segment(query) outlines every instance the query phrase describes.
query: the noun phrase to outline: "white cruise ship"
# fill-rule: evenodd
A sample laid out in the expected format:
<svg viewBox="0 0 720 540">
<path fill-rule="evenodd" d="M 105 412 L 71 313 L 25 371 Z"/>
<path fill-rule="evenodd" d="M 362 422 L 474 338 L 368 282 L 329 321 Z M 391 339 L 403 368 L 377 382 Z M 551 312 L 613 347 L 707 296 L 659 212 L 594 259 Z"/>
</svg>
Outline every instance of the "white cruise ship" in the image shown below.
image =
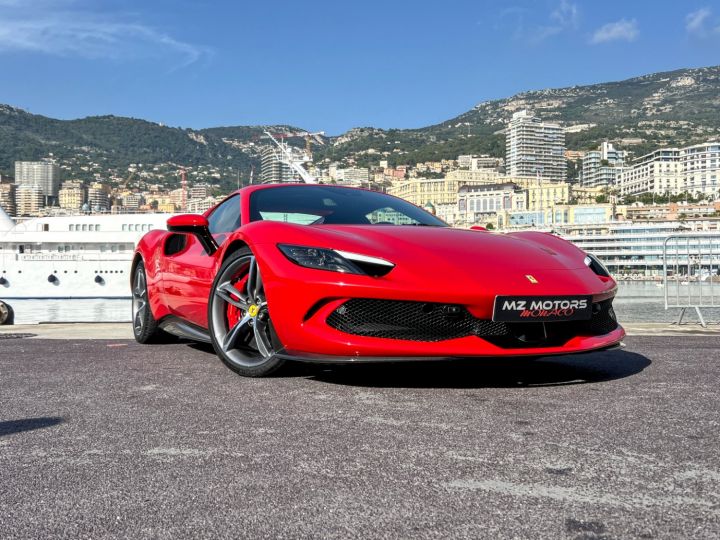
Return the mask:
<svg viewBox="0 0 720 540">
<path fill-rule="evenodd" d="M 130 298 L 129 274 L 133 253 L 137 242 L 149 230 L 165 228 L 169 214 L 104 214 L 32 218 L 16 224 L 0 208 L 0 301 L 18 299 L 55 299 Z"/>
</svg>

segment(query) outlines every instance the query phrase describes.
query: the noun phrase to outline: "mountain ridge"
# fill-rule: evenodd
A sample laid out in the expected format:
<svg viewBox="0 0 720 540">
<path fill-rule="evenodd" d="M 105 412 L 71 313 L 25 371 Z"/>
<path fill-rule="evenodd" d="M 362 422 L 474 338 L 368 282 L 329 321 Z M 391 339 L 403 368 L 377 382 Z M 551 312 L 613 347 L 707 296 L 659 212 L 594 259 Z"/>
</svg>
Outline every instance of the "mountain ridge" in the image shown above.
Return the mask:
<svg viewBox="0 0 720 540">
<path fill-rule="evenodd" d="M 504 155 L 504 137 L 501 132 L 515 111 L 529 109 L 547 121 L 558 122 L 566 128 L 568 150 L 585 150 L 596 146 L 603 140 L 611 140 L 638 155 L 659 146 L 687 144 L 720 136 L 720 65 L 646 74 L 624 80 L 559 88 L 525 91 L 506 98 L 481 101 L 471 109 L 445 121 L 421 128 L 397 129 L 357 127 L 337 136 L 325 138 L 327 145 L 315 147 L 315 161 L 322 163 L 337 161 L 360 166 L 374 165 L 385 159 L 394 164 L 453 158 L 460 154 L 488 154 L 500 157 Z M 286 125 L 222 126 L 199 129 L 172 127 L 142 119 L 111 115 L 93 116 L 70 120 L 59 120 L 31 113 L 17 107 L 0 104 L 0 172 L 12 175 L 13 161 L 41 159 L 51 153 L 65 164 L 69 177 L 89 179 L 108 174 L 122 176 L 131 163 L 196 167 L 208 165 L 221 180 L 241 175 L 247 177 L 253 167 L 258 168 L 260 151 L 267 142 L 262 139 L 262 131 L 299 131 L 296 127 Z M 303 145 L 302 139 L 296 138 L 290 143 Z"/>
</svg>

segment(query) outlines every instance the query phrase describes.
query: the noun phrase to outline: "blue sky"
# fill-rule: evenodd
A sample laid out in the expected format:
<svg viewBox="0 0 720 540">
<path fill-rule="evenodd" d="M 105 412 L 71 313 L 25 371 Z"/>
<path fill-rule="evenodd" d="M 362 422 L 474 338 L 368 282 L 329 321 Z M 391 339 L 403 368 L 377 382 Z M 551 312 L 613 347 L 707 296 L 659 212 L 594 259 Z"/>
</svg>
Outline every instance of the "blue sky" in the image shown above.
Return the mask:
<svg viewBox="0 0 720 540">
<path fill-rule="evenodd" d="M 655 71 L 720 64 L 720 0 L 556 0 L 336 1 L 124 0 L 0 0 L 0 101 L 59 119 L 106 114 L 138 117 L 182 127 L 284 123 L 336 134 L 355 126 L 418 127 L 448 119 L 487 99 L 506 97 L 525 90 L 618 80 Z"/>
</svg>

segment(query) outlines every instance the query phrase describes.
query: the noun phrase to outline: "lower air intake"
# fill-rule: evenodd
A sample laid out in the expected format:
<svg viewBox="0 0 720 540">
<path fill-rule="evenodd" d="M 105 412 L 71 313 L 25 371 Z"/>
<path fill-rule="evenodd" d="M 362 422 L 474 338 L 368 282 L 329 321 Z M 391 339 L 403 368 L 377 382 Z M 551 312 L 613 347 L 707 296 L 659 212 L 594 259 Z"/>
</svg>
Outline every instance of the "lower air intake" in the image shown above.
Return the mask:
<svg viewBox="0 0 720 540">
<path fill-rule="evenodd" d="M 345 333 L 362 336 L 425 342 L 434 342 L 470 336 L 478 336 L 504 348 L 525 348 L 535 346 L 552 346 L 563 343 L 575 336 L 582 335 L 589 336 L 606 334 L 618 327 L 610 300 L 596 304 L 590 321 L 545 323 L 544 328 L 542 323 L 506 323 L 474 318 L 463 305 L 372 299 L 351 299 L 341 305 L 329 315 L 326 322 L 331 327 Z M 527 339 L 530 329 L 534 339 Z M 539 327 L 531 329 L 531 324 Z"/>
<path fill-rule="evenodd" d="M 477 330 L 487 334 L 503 335 L 506 331 L 504 324 L 475 319 L 463 306 L 434 303 L 369 299 L 351 299 L 340 306 L 328 317 L 327 324 L 335 329 L 351 334 L 362 336 L 432 342 L 473 335 Z"/>
</svg>

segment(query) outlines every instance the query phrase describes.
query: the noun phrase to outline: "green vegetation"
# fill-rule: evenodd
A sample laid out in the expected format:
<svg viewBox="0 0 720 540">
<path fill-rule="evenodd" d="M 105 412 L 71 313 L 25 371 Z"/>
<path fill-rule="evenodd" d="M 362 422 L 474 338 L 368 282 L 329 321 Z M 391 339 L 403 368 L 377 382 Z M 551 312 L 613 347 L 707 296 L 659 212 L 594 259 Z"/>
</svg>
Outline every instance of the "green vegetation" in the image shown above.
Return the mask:
<svg viewBox="0 0 720 540">
<path fill-rule="evenodd" d="M 566 147 L 572 150 L 592 150 L 605 140 L 613 141 L 619 147 L 630 151 L 633 156 L 640 156 L 661 147 L 691 144 L 720 136 L 720 110 L 717 106 L 717 97 L 720 93 L 720 66 L 646 75 L 625 81 L 577 87 L 528 92 L 510 98 L 486 102 L 457 117 L 437 125 L 411 130 L 395 130 L 362 129 L 352 140 L 329 147 L 316 158 L 335 160 L 354 160 L 361 165 L 377 164 L 380 159 L 387 159 L 390 164 L 454 158 L 461 154 L 486 154 L 499 157 L 504 156 L 504 137 L 499 131 L 505 128 L 515 110 L 526 107 L 549 121 L 557 121 L 566 126 L 578 126 L 579 130 L 566 133 Z M 369 150 L 375 150 L 376 154 L 365 154 Z"/>
<path fill-rule="evenodd" d="M 664 194 L 658 194 L 646 193 L 635 196 L 625 196 L 623 200 L 624 204 L 632 204 L 638 202 L 645 204 L 661 204 L 687 202 L 694 203 L 705 201 L 707 197 L 702 195 L 698 195 L 696 196 L 688 192 L 684 192 L 676 195 Z"/>
<path fill-rule="evenodd" d="M 92 163 L 100 166 L 95 168 L 106 173 L 112 169 L 124 174 L 130 164 L 152 165 L 166 163 L 182 166 L 214 165 L 228 176 L 227 182 L 240 171 L 241 177 L 246 178 L 253 164 L 258 165 L 257 159 L 222 140 L 221 136 L 211 130 L 207 132 L 172 128 L 137 119 L 110 116 L 94 117 L 70 121 L 55 120 L 8 107 L 0 106 L 0 173 L 14 175 L 14 161 L 25 160 L 37 160 L 52 155 L 62 161 L 69 160 L 73 163 L 72 171 L 64 176 L 89 180 L 94 179 Z M 247 133 L 261 133 L 262 128 L 244 128 Z"/>
<path fill-rule="evenodd" d="M 382 129 L 366 128 L 352 130 L 340 138 L 328 139 L 328 144 L 314 147 L 316 163 L 336 161 L 361 166 L 377 166 L 380 160 L 387 160 L 390 166 L 455 158 L 463 154 L 486 154 L 496 157 L 505 157 L 505 141 L 502 133 L 513 112 L 521 108 L 533 110 L 544 118 L 578 128 L 566 135 L 567 148 L 573 150 L 588 150 L 609 139 L 638 157 L 662 146 L 678 146 L 720 137 L 720 110 L 717 106 L 717 97 L 720 93 L 720 66 L 649 75 L 625 81 L 588 86 L 528 92 L 506 99 L 485 102 L 453 119 L 421 129 Z M 164 164 L 168 170 L 182 166 L 207 166 L 216 168 L 222 186 L 235 186 L 238 172 L 245 182 L 253 165 L 259 175 L 259 145 L 263 144 L 262 131 L 283 132 L 298 130 L 290 126 L 231 126 L 197 130 L 169 127 L 139 119 L 105 116 L 63 121 L 32 114 L 0 104 L 0 173 L 13 175 L 13 161 L 39 159 L 52 154 L 70 169 L 66 177 L 89 179 L 115 171 L 118 176 L 127 176 L 127 166 L 136 162 L 149 166 Z M 569 178 L 577 176 L 577 164 L 571 164 L 568 169 Z M 304 139 L 289 139 L 291 144 L 304 145 Z"/>
</svg>

